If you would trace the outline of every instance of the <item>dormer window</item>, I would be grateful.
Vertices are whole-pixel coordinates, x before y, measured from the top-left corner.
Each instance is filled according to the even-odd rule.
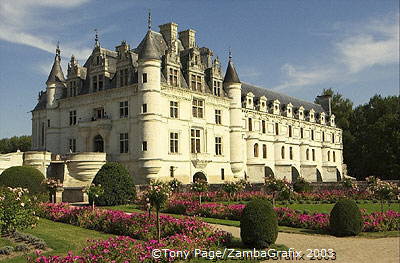
[[[201,76],[195,75],[196,74],[191,74],[191,89],[195,91],[202,91],[202,80]]]
[[[286,116],[288,117],[292,117],[293,115],[292,111],[293,107],[293,106],[290,102],[288,105],[287,103],[286,110]]]
[[[278,100],[274,100],[273,105],[273,114],[279,115],[280,113],[280,101]]]
[[[248,94],[247,92],[246,99],[246,108],[251,109],[255,108],[253,107],[254,101],[254,94],[250,92]]]
[[[221,96],[221,82],[219,81],[215,81],[214,79],[213,84],[213,92],[215,96]]]
[[[335,127],[335,115],[333,114],[331,114],[330,119],[330,126]]]
[[[173,68],[169,68],[169,84],[172,86],[176,87],[180,86],[178,84],[178,70]]]
[[[320,124],[325,124],[325,114],[323,111],[320,115],[320,116],[319,120]]]
[[[304,107],[302,106],[300,106],[298,110],[298,119],[300,120],[304,120]]]
[[[315,110],[313,109],[312,108],[309,112],[309,121],[311,122],[315,122]]]
[[[119,71],[120,83],[120,87],[121,87],[129,85],[129,70],[126,68],[127,69],[123,69]]]

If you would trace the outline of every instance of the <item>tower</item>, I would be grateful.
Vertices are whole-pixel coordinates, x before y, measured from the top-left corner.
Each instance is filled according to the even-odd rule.
[[[230,148],[231,168],[232,172],[236,178],[241,178],[245,177],[242,171],[244,167],[243,159],[244,161],[243,151],[244,153],[242,138],[242,129],[241,122],[242,124],[241,112],[241,83],[238,76],[233,63],[231,53],[230,51],[228,64],[225,76],[223,83],[224,88],[227,92],[230,99],[231,99],[229,111],[230,111]]]
[[[162,154],[164,150],[162,146],[165,140],[159,132],[163,130],[162,126],[161,105],[161,88],[160,84],[161,68],[161,61],[160,56],[155,45],[154,37],[149,22],[149,29],[145,37],[140,44],[138,48],[138,80],[139,86],[138,90],[140,94],[139,96],[140,106],[139,120],[141,124],[141,135],[142,151],[139,160],[141,163],[141,169],[148,180],[154,179],[158,177],[157,175],[161,168]]]
[[[47,101],[47,108],[53,108],[57,106],[56,101],[57,99],[61,97],[63,90],[65,86],[65,80],[61,66],[61,59],[59,46],[57,43],[56,53],[53,65],[50,73],[48,78],[46,82],[47,87],[46,91]]]

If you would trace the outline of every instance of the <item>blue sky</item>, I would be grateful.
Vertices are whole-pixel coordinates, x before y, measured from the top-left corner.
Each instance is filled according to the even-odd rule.
[[[36,104],[38,91],[43,90],[54,56],[56,42],[60,41],[64,71],[72,53],[83,64],[94,45],[94,28],[98,29],[102,46],[113,50],[123,39],[135,48],[145,34],[147,27],[147,10],[152,9],[153,29],[158,31],[158,25],[172,21],[176,22],[181,30],[192,28],[197,30],[197,45],[210,47],[222,60],[225,70],[228,50],[231,46],[239,77],[244,81],[311,101],[325,88],[330,87],[354,101],[355,105],[366,103],[373,94],[399,95],[399,5],[397,0],[350,0],[317,0],[221,1],[182,1],[154,0],[140,1],[136,0],[116,1],[92,0],[0,0],[0,138],[31,133],[30,111]]]

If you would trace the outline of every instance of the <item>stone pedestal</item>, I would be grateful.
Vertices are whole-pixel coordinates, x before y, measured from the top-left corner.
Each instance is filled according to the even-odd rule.
[[[62,201],[62,197],[64,190],[63,188],[57,188],[55,194],[55,202],[57,203],[61,203]]]

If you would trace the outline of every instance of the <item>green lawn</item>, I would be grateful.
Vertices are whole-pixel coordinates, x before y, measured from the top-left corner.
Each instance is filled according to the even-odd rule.
[[[28,229],[23,231],[22,232],[31,234],[44,240],[52,250],[52,251],[45,253],[45,255],[66,255],[69,250],[75,253],[79,253],[81,249],[87,246],[87,240],[96,239],[105,239],[113,235],[111,235],[70,225],[51,221],[44,219],[40,219],[38,226],[32,229]],[[27,255],[5,260],[0,262],[14,263],[25,262]]]
[[[15,244],[11,241],[7,239],[3,238],[0,237],[0,248],[6,246],[14,246]]]

